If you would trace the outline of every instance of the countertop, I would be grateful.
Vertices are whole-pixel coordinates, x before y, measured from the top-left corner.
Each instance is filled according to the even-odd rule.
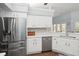
[[[60,36],[66,36],[66,34],[64,33],[51,33],[43,34],[45,33],[41,34],[38,34],[34,36],[27,36],[27,38],[39,37],[42,37],[53,36],[51,37],[55,36],[59,37]]]

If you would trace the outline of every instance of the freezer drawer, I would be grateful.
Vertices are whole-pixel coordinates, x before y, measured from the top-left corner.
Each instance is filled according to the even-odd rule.
[[[49,37],[42,37],[42,51],[47,51],[52,50],[52,37],[51,36]]]
[[[11,50],[8,51],[8,55],[11,56],[22,56],[26,55],[26,52],[25,47],[21,47]]]

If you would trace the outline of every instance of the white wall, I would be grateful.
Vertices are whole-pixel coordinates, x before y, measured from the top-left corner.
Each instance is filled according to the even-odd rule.
[[[30,28],[32,29],[28,29],[28,31],[35,31],[37,37],[38,36],[49,35],[53,34],[51,33],[51,29],[49,28]]]
[[[65,23],[70,19],[69,15],[70,17],[70,14],[65,14],[55,17],[54,18],[54,23]]]
[[[54,19],[53,22],[55,24],[59,24],[66,23],[67,27],[66,25],[67,31],[66,29],[67,32],[71,31],[71,26],[70,28],[71,24],[71,16],[68,12],[67,14],[65,14],[52,18]]]
[[[68,33],[69,32],[75,32],[75,22],[78,22],[79,20],[79,11],[75,11],[73,12],[68,13],[55,17],[54,19],[54,23],[66,23],[67,25],[66,29]]]

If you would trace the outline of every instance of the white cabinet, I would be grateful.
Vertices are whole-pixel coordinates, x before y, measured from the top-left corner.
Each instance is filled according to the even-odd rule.
[[[65,52],[63,53],[69,53],[68,47],[69,49],[68,45],[69,45],[68,39],[64,37],[65,38],[59,37],[53,37],[52,44],[52,50],[55,50],[61,53]]]
[[[61,53],[62,50],[63,53],[64,50],[65,45],[64,47],[64,45],[65,41],[66,43],[65,38],[60,38],[59,36],[58,41],[58,49]]]
[[[78,40],[74,38],[69,38],[64,41],[67,41],[63,43],[65,43],[63,46],[64,51],[63,52],[67,53],[65,54],[74,55],[79,55],[79,40]]]
[[[63,38],[57,37],[53,37],[52,44],[52,50],[60,51],[58,52],[64,51],[65,45],[64,47],[65,40]]]
[[[60,37],[53,37],[52,44],[52,50],[56,50],[56,51],[64,54],[73,55],[79,55],[79,39],[74,38],[70,38]]]
[[[27,38],[27,54],[29,54],[38,53],[42,51],[42,39],[38,37],[39,38],[36,37],[34,38]]]
[[[28,15],[27,22],[27,27],[34,28],[39,28],[46,27],[44,28],[48,27],[52,27],[52,17],[50,16],[42,16],[32,15]]]
[[[52,51],[53,49],[56,50],[58,49],[58,39],[55,37],[53,37],[52,44]]]
[[[71,54],[70,53],[70,38],[63,38],[63,42],[62,49],[64,50],[60,51],[70,55],[73,55]],[[62,40],[61,39],[61,41],[62,41]]]
[[[75,55],[77,55],[78,57],[79,53],[79,40],[77,39],[73,39],[71,40],[70,41],[70,54]]]

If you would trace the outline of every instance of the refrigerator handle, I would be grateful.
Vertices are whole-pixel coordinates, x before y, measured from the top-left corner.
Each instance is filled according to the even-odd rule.
[[[4,19],[2,16],[3,27],[3,31],[5,31]]]
[[[12,19],[11,22],[11,40],[13,41],[14,40],[13,31],[13,27],[14,19]]]

